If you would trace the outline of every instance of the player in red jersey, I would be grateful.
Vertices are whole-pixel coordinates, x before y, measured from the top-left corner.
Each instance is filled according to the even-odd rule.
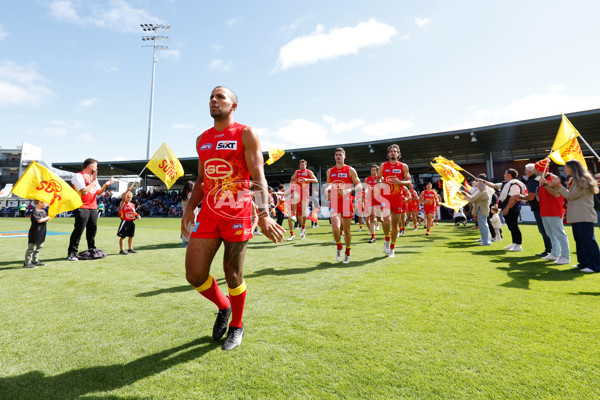
[[[398,233],[398,227],[402,210],[402,203],[401,194],[407,186],[411,183],[411,179],[408,166],[398,160],[401,155],[399,146],[395,144],[388,146],[387,153],[388,161],[382,164],[379,169],[378,179],[381,181],[380,186],[383,199],[382,204],[382,208],[384,221],[383,225],[385,237],[384,250],[390,257],[395,257],[395,243]]]
[[[305,229],[306,220],[308,215],[308,204],[310,197],[310,183],[319,183],[313,172],[307,168],[307,160],[300,160],[299,165],[300,169],[295,171],[292,177],[290,185],[292,196],[292,205],[291,214],[288,219],[290,234],[290,238],[287,240],[294,240],[294,222],[292,217],[296,216],[301,226],[300,236],[303,240],[306,234]]]
[[[352,196],[353,188],[358,197],[362,196],[362,185],[355,169],[345,164],[345,150],[342,148],[337,148],[335,152],[335,157],[336,165],[327,170],[327,184],[325,191],[330,202],[330,214],[334,239],[337,247],[336,261],[342,261],[342,251],[341,234],[340,229],[343,228],[345,242],[346,246],[345,255],[343,259],[344,263],[350,263],[351,237],[350,227],[352,219],[354,215]]]
[[[413,222],[413,231],[418,229],[417,223],[418,225],[418,220],[417,215],[419,211],[419,196],[415,189],[412,183],[409,186],[409,197],[407,201],[408,205],[407,211],[408,219]]]
[[[376,223],[381,220],[381,204],[378,198],[380,197],[379,190],[379,182],[378,177],[379,165],[371,165],[371,175],[365,178],[365,186],[364,184],[365,192],[364,200],[365,208],[365,214],[367,217],[367,222],[371,238],[368,243],[373,243],[376,241],[375,237]]]
[[[438,196],[436,192],[432,188],[431,182],[427,182],[426,186],[426,190],[421,193],[419,200],[423,205],[424,210],[426,231],[426,235],[429,236],[430,229],[433,224],[433,218],[435,210],[438,204]]]
[[[196,148],[199,156],[198,177],[182,219],[181,228],[184,235],[188,235],[188,223],[196,224],[190,236],[185,263],[187,280],[199,293],[217,305],[219,310],[213,329],[213,339],[219,341],[227,330],[228,319],[232,317],[227,337],[222,346],[222,350],[231,350],[240,345],[244,332],[242,319],[246,295],[246,286],[242,275],[242,271],[248,240],[252,237],[251,218],[252,201],[249,184],[252,177],[258,212],[258,223],[264,235],[275,243],[283,240],[284,229],[269,217],[267,186],[263,168],[264,161],[258,136],[253,128],[235,122],[233,114],[237,107],[237,96],[228,88],[220,86],[212,90],[209,103],[210,113],[214,120],[214,126],[196,139]],[[229,298],[220,290],[215,278],[210,273],[211,263],[222,242],[224,246],[223,268],[229,292]],[[202,200],[202,207],[195,221],[194,210]]]
[[[410,196],[409,190],[406,186],[402,186],[400,190],[400,195],[401,199],[400,204],[401,204],[400,211],[398,227],[399,231],[399,235],[405,236],[405,229],[407,217],[408,209],[408,200]]]

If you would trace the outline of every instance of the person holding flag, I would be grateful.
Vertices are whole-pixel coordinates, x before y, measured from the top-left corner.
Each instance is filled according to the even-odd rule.
[[[246,284],[243,278],[243,267],[248,241],[252,237],[252,197],[249,188],[252,179],[258,211],[258,224],[266,237],[275,243],[283,241],[284,229],[272,220],[268,211],[267,183],[264,174],[264,160],[257,133],[253,128],[236,122],[233,115],[238,106],[238,96],[228,87],[218,86],[211,91],[209,106],[211,116],[215,124],[196,139],[196,150],[199,156],[198,177],[181,221],[181,228],[184,235],[189,235],[188,223],[194,224],[187,249],[185,263],[187,281],[204,297],[215,304],[219,310],[213,327],[212,338],[218,342],[227,331],[227,336],[222,346],[222,350],[232,350],[241,345],[244,333],[243,316],[246,297]],[[223,267],[229,294],[228,298],[220,289],[215,278],[210,273],[211,264],[222,243],[224,246]],[[202,207],[196,219],[193,212],[202,200]]]
[[[73,212],[75,218],[74,229],[71,235],[67,255],[67,261],[79,261],[77,255],[80,240],[84,230],[86,230],[86,238],[89,250],[95,249],[95,238],[97,230],[97,220],[98,216],[97,197],[104,193],[107,187],[113,183],[112,177],[101,187],[97,179],[98,161],[92,158],[87,158],[82,165],[82,170],[73,176],[71,182],[75,190],[81,195],[82,206]]]
[[[28,247],[25,256],[25,260],[23,266],[23,268],[33,269],[46,264],[39,261],[39,255],[45,241],[46,233],[46,224],[50,219],[45,209],[48,205],[42,201],[38,200],[35,200],[35,208],[31,215],[31,226],[28,235]]]

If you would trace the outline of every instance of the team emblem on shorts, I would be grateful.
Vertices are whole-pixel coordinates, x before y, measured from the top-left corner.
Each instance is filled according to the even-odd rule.
[[[241,223],[236,223],[232,225],[232,229],[239,229],[243,228],[243,224]]]
[[[201,223],[197,222],[196,223],[192,231],[193,232],[195,233],[197,230],[200,224]]]

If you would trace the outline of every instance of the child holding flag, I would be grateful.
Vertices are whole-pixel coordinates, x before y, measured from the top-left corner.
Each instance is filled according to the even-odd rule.
[[[28,247],[25,256],[25,260],[23,268],[36,268],[39,266],[43,266],[46,264],[39,261],[39,254],[45,241],[46,233],[46,223],[50,218],[45,209],[48,205],[42,201],[38,200],[35,200],[35,208],[31,215],[31,225],[28,236]]]
[[[134,219],[140,219],[141,217],[135,210],[135,205],[132,203],[133,195],[131,191],[126,191],[120,203],[118,214],[121,220],[117,234],[120,238],[119,242],[120,250],[119,255],[127,255],[130,253],[138,253],[132,247],[135,228]],[[129,248],[127,252],[124,249],[124,241],[127,236]]]

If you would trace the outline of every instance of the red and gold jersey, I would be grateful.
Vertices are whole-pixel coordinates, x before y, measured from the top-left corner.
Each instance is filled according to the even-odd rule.
[[[132,221],[136,219],[138,215],[136,211],[135,210],[135,206],[133,203],[129,202],[130,203],[126,203],[119,209],[118,214],[121,219],[125,221]]]
[[[411,189],[413,190],[409,190],[409,195],[410,195],[408,200],[409,204],[418,204],[419,200],[419,196],[416,191],[417,190]]]
[[[424,205],[433,207],[436,205],[437,201],[437,195],[435,191],[431,190],[427,190],[423,191],[423,201]]]
[[[395,177],[402,181],[404,178],[403,163],[399,162],[393,164],[388,161],[383,164],[383,172],[382,174],[383,178],[383,182],[389,186],[389,195],[403,195],[403,185],[400,185],[392,183],[391,180]]]
[[[303,170],[298,170],[295,172],[296,176],[296,180],[297,181],[293,182],[300,186],[301,190],[300,194],[302,199],[306,199],[309,197],[310,189],[310,182],[306,182],[306,180],[311,178],[309,169],[305,169]],[[296,193],[298,188],[296,187],[292,187],[292,193]]]
[[[352,179],[350,175],[350,166],[344,165],[341,169],[336,166],[331,168],[329,176],[333,191],[334,190],[338,190],[347,189],[351,188],[353,183]]]
[[[250,173],[247,167],[242,139],[242,133],[245,126],[236,122],[219,132],[213,127],[203,133],[199,141],[197,149],[199,160],[204,166],[203,193],[204,191],[203,208],[207,208],[227,218],[235,218],[252,201],[249,186]]]
[[[305,181],[305,180],[310,179],[310,171],[307,169],[303,169],[305,170],[297,170],[296,173],[296,183],[300,185],[301,185],[306,182]]]

